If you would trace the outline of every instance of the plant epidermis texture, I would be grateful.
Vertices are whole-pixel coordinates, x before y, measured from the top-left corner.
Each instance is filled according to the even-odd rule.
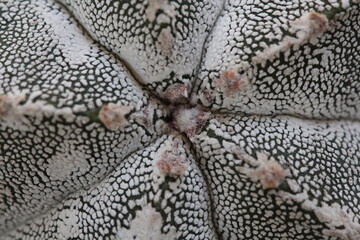
[[[59,1],[62,5],[51,0],[4,1],[0,5],[0,239],[309,239],[360,239],[359,143],[360,139],[360,66],[359,5],[357,1],[275,1],[268,3],[257,1],[172,1],[168,0],[130,1]]]

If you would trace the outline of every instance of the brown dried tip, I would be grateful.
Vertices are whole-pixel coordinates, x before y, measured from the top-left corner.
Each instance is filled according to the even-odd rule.
[[[189,167],[190,163],[188,159],[184,156],[179,155],[171,153],[172,152],[164,152],[156,163],[156,165],[158,168],[161,174],[172,177],[181,176],[183,176],[185,171]]]
[[[247,84],[246,80],[242,78],[240,74],[234,71],[229,69],[230,70],[225,70],[220,76],[220,78],[216,79],[214,82],[216,87],[218,87],[222,93],[223,92],[226,96],[230,96],[238,92],[244,88]]]
[[[108,129],[113,131],[117,131],[122,129],[129,125],[129,123],[126,117],[126,115],[134,108],[130,106],[126,106],[118,105],[110,103],[111,104],[105,105],[101,108],[101,109],[99,113],[99,118]]]

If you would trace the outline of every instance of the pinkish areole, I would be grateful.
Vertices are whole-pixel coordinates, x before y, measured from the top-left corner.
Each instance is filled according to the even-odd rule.
[[[218,89],[226,96],[230,96],[235,94],[245,88],[248,83],[240,74],[232,70],[228,69],[223,72],[222,73],[218,79],[214,80],[215,86]]]
[[[126,117],[126,115],[134,108],[130,106],[126,106],[118,105],[110,103],[111,104],[105,105],[101,108],[101,109],[99,113],[99,118],[106,127],[110,130],[115,131],[120,130],[127,126],[128,126],[129,123]]]
[[[189,84],[175,84],[171,86],[166,90],[164,95],[166,99],[172,103],[186,103],[188,100],[189,94],[188,96],[189,90]]]
[[[156,162],[156,166],[157,166],[161,174],[172,177],[181,176],[183,176],[185,171],[189,167],[190,163],[188,159],[184,156],[172,153],[173,152],[164,152],[160,157],[160,159]]]

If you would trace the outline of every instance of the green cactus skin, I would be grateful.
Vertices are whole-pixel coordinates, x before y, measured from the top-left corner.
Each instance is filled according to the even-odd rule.
[[[214,0],[205,1],[157,0],[136,1],[111,0],[1,0],[0,5],[0,240],[27,239],[98,240],[157,239],[301,239],[360,240],[360,5],[358,0],[329,1],[311,0],[300,1]]]

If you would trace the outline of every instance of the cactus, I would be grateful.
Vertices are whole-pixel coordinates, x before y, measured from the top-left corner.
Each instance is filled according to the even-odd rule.
[[[137,239],[360,239],[360,122],[360,5],[358,0],[326,1],[255,1],[215,0],[203,1],[157,0],[135,1],[111,0],[1,0],[0,8],[0,239],[102,239],[106,240]]]

